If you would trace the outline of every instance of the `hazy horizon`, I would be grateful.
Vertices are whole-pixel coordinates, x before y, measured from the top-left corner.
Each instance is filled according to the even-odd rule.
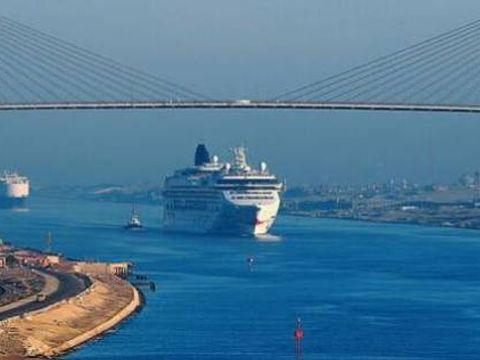
[[[480,169],[478,158],[480,123],[476,114],[392,113],[384,112],[209,110],[130,110],[126,111],[49,111],[0,113],[0,168],[17,169],[31,177],[34,184],[75,184],[161,182],[164,176],[177,168],[190,165],[197,142],[205,142],[211,151],[225,158],[228,149],[237,144],[246,144],[253,165],[265,159],[275,173],[293,183],[361,183],[395,178],[424,183],[431,181],[451,182],[462,174]],[[393,0],[265,1],[233,1],[207,0],[200,3],[192,0],[166,1],[87,0],[77,1],[46,0],[39,3],[26,0],[4,0],[3,15],[148,72],[168,78],[216,98],[264,98],[335,73],[472,21],[480,3],[470,0],[453,2],[444,0],[418,2]]]

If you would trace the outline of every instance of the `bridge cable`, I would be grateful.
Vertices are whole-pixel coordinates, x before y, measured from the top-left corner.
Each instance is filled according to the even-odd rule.
[[[433,66],[448,65],[455,65],[457,60],[463,58],[463,56],[471,53],[471,49],[470,45],[475,45],[478,41],[478,33],[476,37],[465,43],[456,44],[439,52],[435,52],[436,57],[423,58],[409,63],[394,67],[388,72],[367,81],[360,86],[345,91],[337,96],[341,96],[367,86],[374,84],[375,86],[371,89],[367,89],[363,94],[374,91],[374,94],[360,99],[364,101],[368,101],[375,100],[375,96],[381,95],[386,96],[384,85],[390,85],[389,88],[396,88],[397,90],[392,98],[406,90],[419,83],[418,79],[418,75],[415,71],[422,69],[427,69],[422,75],[438,72],[439,68]],[[326,98],[325,102],[332,100],[336,97]],[[400,85],[408,84],[408,86],[398,89]],[[386,79],[379,84],[376,81]],[[361,95],[358,93],[356,97],[357,98]]]
[[[125,76],[129,76],[133,78],[137,81],[141,80],[149,83],[154,86],[157,86],[169,91],[185,97],[201,99],[209,99],[204,95],[180,85],[175,84],[168,80],[155,76],[151,75],[127,65],[122,64],[114,60],[85,49],[65,41],[56,37],[37,30],[0,15],[1,20],[24,35],[29,34],[37,39],[63,50],[70,55],[75,54],[92,63],[96,63],[99,67],[100,65],[109,70],[115,69],[119,71],[118,75]]]
[[[25,43],[26,42],[36,48],[34,51],[39,51],[42,55],[42,59],[49,58],[56,62],[56,69],[59,70],[59,66],[74,65],[77,67],[76,71],[80,70],[82,72],[82,76],[86,76],[95,81],[102,84],[112,90],[117,94],[125,94],[120,98],[124,99],[129,97],[129,93],[125,89],[129,87],[130,83],[128,82],[122,81],[122,76],[117,76],[118,74],[110,72],[106,73],[102,72],[102,69],[98,69],[94,67],[88,67],[86,63],[80,58],[76,56],[70,56],[58,49],[50,47],[35,39],[27,38],[20,36],[21,42]],[[9,32],[10,35],[18,38],[18,32],[17,34]],[[167,92],[162,92],[162,95],[168,96]],[[39,59],[36,61],[43,61]]]
[[[314,82],[279,95],[271,100],[276,101],[283,99],[292,100],[292,95],[296,95],[297,99],[301,98],[307,90],[314,92],[328,86],[332,86],[350,79],[364,73],[374,73],[380,68],[390,66],[392,62],[398,62],[407,57],[418,56],[419,53],[427,53],[439,46],[447,46],[456,40],[477,30],[480,24],[480,19],[455,29],[451,30],[439,35],[390,54],[373,60],[365,64],[357,66],[353,68],[330,77]]]
[[[463,42],[457,43],[457,39],[451,40],[444,44],[422,49],[422,50],[411,54],[405,59],[398,60],[388,63],[383,64],[381,69],[376,68],[370,69],[366,74],[362,73],[354,75],[342,80],[341,84],[339,83],[331,84],[327,87],[333,87],[333,85],[337,85],[339,87],[328,90],[324,88],[315,89],[310,91],[305,95],[317,94],[316,98],[333,93],[343,87],[347,87],[363,80],[368,80],[368,83],[372,83],[378,79],[397,72],[400,69],[404,69],[411,65],[419,62],[419,57],[421,61],[431,61],[431,55],[438,55],[445,51],[450,49],[454,46],[463,46],[465,38],[469,39],[477,36],[478,27],[472,35],[470,31],[466,37],[459,39]],[[415,60],[413,63],[405,62],[405,60]],[[359,79],[356,77],[362,75]],[[399,65],[396,68],[395,65]]]

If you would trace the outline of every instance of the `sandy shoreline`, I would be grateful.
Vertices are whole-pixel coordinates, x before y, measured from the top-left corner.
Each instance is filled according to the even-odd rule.
[[[30,357],[55,357],[72,350],[85,343],[97,337],[108,330],[115,327],[141,307],[142,299],[138,290],[126,280],[121,279],[114,275],[90,273],[88,275],[92,283],[86,290],[74,297],[54,304],[45,308],[0,322],[0,345],[3,355],[0,359]]]
[[[123,321],[138,310],[142,304],[142,299],[137,289],[133,286],[129,284],[133,293],[130,303],[109,319],[90,330],[74,338],[69,340],[58,346],[49,350],[40,356],[54,357],[73,350],[83,344],[101,335],[107,331],[119,325]]]

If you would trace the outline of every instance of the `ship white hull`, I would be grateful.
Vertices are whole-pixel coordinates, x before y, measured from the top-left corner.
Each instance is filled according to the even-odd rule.
[[[30,192],[30,184],[28,178],[22,177],[15,173],[6,173],[0,174],[0,208],[15,208],[21,208],[25,207],[26,200],[29,196]]]
[[[200,233],[206,234],[209,233],[228,234],[245,235],[260,235],[265,234],[269,231],[275,220],[278,211],[279,203],[273,203],[266,205],[243,205],[225,204],[218,210],[201,210],[181,209],[171,210],[165,209],[164,218],[164,230],[177,232]]]

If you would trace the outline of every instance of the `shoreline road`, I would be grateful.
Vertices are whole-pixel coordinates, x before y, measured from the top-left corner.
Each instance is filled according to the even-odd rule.
[[[100,273],[88,273],[92,283],[88,290],[66,301],[62,301],[54,305],[37,312],[30,312],[26,317],[15,317],[0,323],[0,360],[4,356],[16,356],[24,358],[54,358],[66,353],[112,329],[136,311],[142,305],[140,292],[127,281],[123,280],[112,274]]]
[[[77,274],[63,273],[52,271],[42,270],[36,269],[35,271],[45,277],[46,281],[46,285],[44,289],[41,293],[47,295],[43,301],[37,301],[37,296],[35,295],[25,299],[23,299],[0,308],[0,321],[29,312],[40,309],[69,298],[76,296],[90,286],[91,283],[87,276]]]

